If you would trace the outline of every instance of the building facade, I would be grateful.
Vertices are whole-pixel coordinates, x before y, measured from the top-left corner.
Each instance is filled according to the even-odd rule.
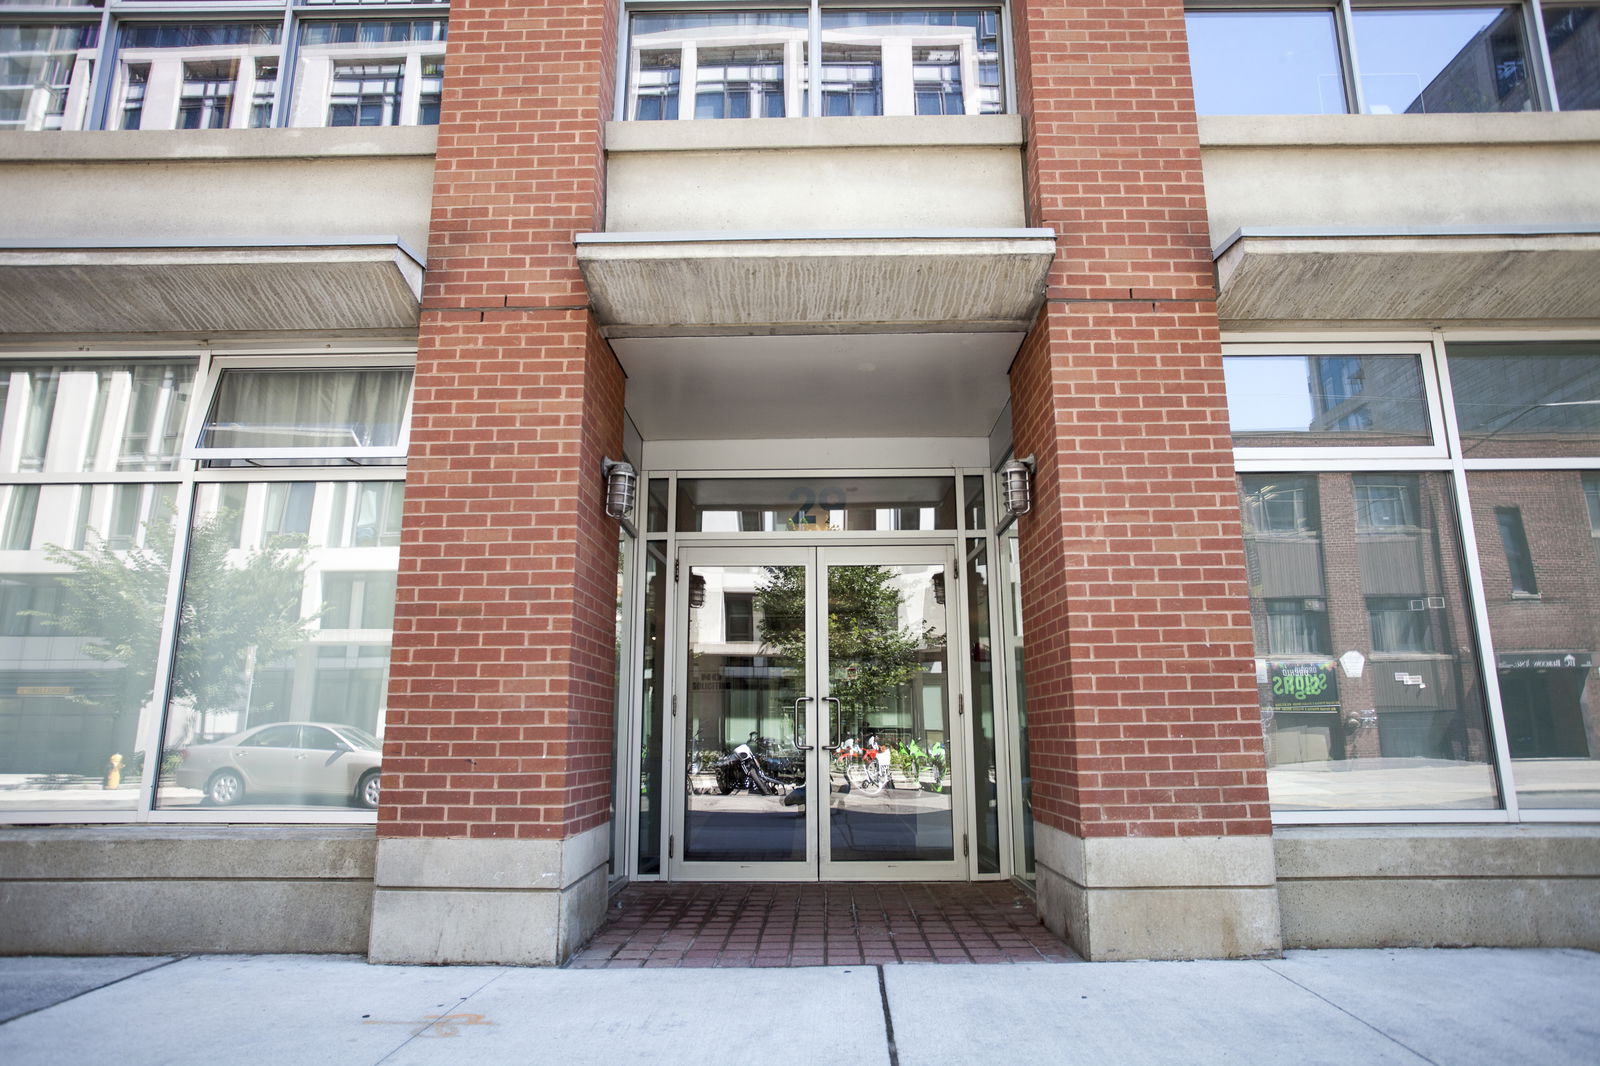
[[[1043,919],[1091,959],[1254,956],[1294,946],[1492,944],[1600,946],[1600,196],[1600,8],[1592,4],[771,3],[326,0],[0,4],[0,821],[0,951],[357,951],[377,961],[560,963],[596,929],[611,889],[629,880],[1022,880]]]

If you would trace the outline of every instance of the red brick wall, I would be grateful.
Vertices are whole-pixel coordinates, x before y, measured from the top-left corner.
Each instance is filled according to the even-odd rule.
[[[1028,2],[1018,16],[1018,64],[1025,121],[1030,222],[1057,230],[1059,247],[1044,310],[1011,371],[1017,454],[1037,456],[1035,512],[1020,520],[1028,706],[1036,817],[1079,836],[1248,834],[1270,832],[1238,505],[1234,489],[1196,122],[1193,111],[1180,2],[1167,1],[1110,7]]]
[[[602,215],[602,126],[610,105],[615,13],[607,4],[463,1],[453,6],[414,406],[379,827],[383,836],[567,837],[604,823],[609,811],[618,525],[601,513],[600,459],[621,452],[624,375],[592,320],[573,251],[574,233],[597,228]]]

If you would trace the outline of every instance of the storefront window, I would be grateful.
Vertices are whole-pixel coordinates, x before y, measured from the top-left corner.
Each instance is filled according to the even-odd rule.
[[[159,806],[375,806],[390,646],[398,549],[378,546],[332,547],[313,515],[328,510],[344,485],[325,482],[255,482],[198,486],[185,568],[177,647],[164,735],[164,765],[157,800]],[[242,503],[239,514],[227,504]]]
[[[1490,740],[1447,480],[1442,474],[1323,474],[1291,476],[1248,474],[1239,479],[1257,656],[1256,665],[1273,805],[1279,810],[1490,808],[1497,804]],[[1296,524],[1255,522],[1256,516],[1290,512],[1272,505],[1281,492],[1295,499]]]
[[[1413,359],[1311,342],[1294,355],[1263,345],[1230,346],[1227,366],[1271,796],[1275,811],[1454,810],[1578,811],[1600,807],[1600,721],[1594,716],[1600,589],[1600,346],[1591,341],[1449,342]],[[1285,438],[1260,431],[1273,397],[1304,396],[1333,408],[1368,398],[1401,415],[1374,420],[1431,429],[1432,448],[1384,449],[1394,436],[1324,437],[1320,450],[1284,451]],[[1304,408],[1283,421],[1298,427]]]

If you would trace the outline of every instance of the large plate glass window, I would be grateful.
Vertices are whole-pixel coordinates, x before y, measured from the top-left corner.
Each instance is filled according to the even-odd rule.
[[[117,74],[107,125],[122,130],[220,129],[271,125],[271,105],[277,91],[282,26],[281,21],[172,23],[124,22],[118,35]]]
[[[158,806],[328,806],[370,808],[376,805],[398,553],[370,528],[377,516],[398,505],[399,482],[239,481],[198,486],[189,537],[176,654],[166,720]]]
[[[412,372],[406,368],[269,370],[244,368],[222,370],[194,452],[214,465],[268,465],[278,462],[304,463],[310,461],[379,463],[399,460],[404,454],[409,424],[409,394]]]
[[[75,130],[85,128],[99,27],[98,23],[17,23],[0,21],[0,130]]]
[[[177,485],[160,479],[173,477],[196,366],[192,359],[178,361],[14,363],[0,367],[0,479],[14,479],[0,486],[0,772],[10,786],[0,791],[0,810],[71,811],[135,809],[146,754],[140,742],[140,723],[155,712],[155,690],[166,589],[177,539],[173,528]]]
[[[441,19],[378,19],[358,21],[309,20],[301,23],[294,103],[289,126],[387,126],[437,123],[447,24]]]

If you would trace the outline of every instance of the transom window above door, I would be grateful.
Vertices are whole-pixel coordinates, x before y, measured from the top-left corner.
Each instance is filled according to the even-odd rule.
[[[635,10],[630,13],[624,118],[632,120],[967,114],[999,114],[1007,110],[1002,71],[1001,8],[984,6],[851,8],[823,6],[814,14],[805,7],[707,10]]]

